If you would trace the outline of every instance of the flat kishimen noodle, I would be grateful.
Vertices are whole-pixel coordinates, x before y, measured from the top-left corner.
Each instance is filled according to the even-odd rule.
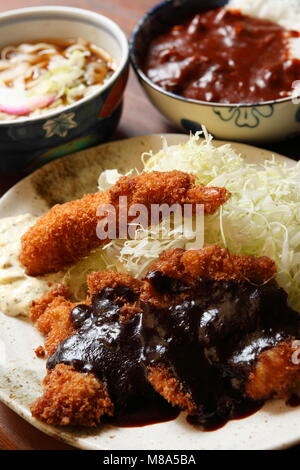
[[[31,43],[23,43],[16,46],[10,45],[2,49],[0,53],[0,120],[14,120],[25,116],[32,117],[41,115],[53,110],[58,110],[79,100],[91,94],[100,88],[114,72],[115,68],[114,60],[102,49],[82,39],[75,40],[41,42]]]

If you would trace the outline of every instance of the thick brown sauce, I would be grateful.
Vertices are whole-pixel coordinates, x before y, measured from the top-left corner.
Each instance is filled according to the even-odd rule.
[[[106,417],[103,422],[120,427],[140,427],[174,420],[180,415],[180,410],[167,403],[164,399],[157,395],[152,400],[148,400],[145,407],[145,402],[136,402],[134,406],[126,407],[122,410],[118,410],[116,414],[112,417]]]
[[[235,409],[235,414],[230,419],[234,421],[244,419],[253,415],[263,407],[264,402],[254,402],[246,400],[244,403],[240,404],[239,408]],[[218,417],[214,418],[201,424],[201,430],[206,432],[210,432],[215,431],[223,427],[228,423],[229,419]],[[192,416],[188,416],[187,419],[188,423],[199,429],[199,424],[196,418]]]
[[[187,98],[210,102],[231,103],[253,103],[278,99],[287,97],[292,90],[292,85],[295,80],[300,79],[300,61],[289,57],[288,39],[300,35],[298,32],[286,30],[279,25],[270,21],[258,19],[243,15],[238,12],[229,11],[223,8],[200,13],[184,24],[177,25],[168,31],[154,39],[150,46],[144,68],[146,74],[154,83],[169,91]]]
[[[107,384],[108,390],[115,407],[115,418],[109,422],[125,426],[138,426],[172,419],[178,415],[178,410],[174,409],[157,394],[147,380],[148,368],[163,365],[190,395],[196,409],[188,421],[207,430],[212,430],[224,425],[229,420],[247,416],[258,409],[262,404],[246,399],[244,391],[245,384],[260,353],[280,342],[300,337],[300,315],[288,306],[286,293],[273,282],[257,287],[246,282],[228,281],[215,281],[211,279],[199,278],[192,287],[170,278],[158,271],[148,273],[147,279],[158,292],[175,299],[179,292],[184,293],[184,300],[171,302],[168,308],[160,309],[142,301],[127,287],[107,288],[95,295],[91,306],[81,305],[73,309],[71,315],[78,332],[61,343],[56,351],[48,360],[47,367],[53,369],[59,362],[71,365],[81,371],[94,373],[99,379]],[[132,318],[120,322],[120,310],[124,302],[137,305],[139,310]]]
[[[288,399],[286,402],[286,405],[292,407],[296,407],[300,406],[300,396],[295,393],[293,393]]]

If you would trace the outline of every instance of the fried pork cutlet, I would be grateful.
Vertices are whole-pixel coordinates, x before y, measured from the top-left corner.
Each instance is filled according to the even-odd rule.
[[[216,211],[229,197],[229,192],[223,188],[206,187],[202,185],[195,185],[195,179],[192,175],[178,171],[160,172],[143,173],[137,176],[124,176],[110,189],[104,192],[86,195],[82,199],[55,206],[37,221],[23,236],[20,256],[20,260],[29,275],[35,276],[58,271],[66,265],[77,261],[88,254],[93,249],[110,240],[99,240],[96,233],[97,224],[101,218],[97,216],[97,209],[106,204],[112,204],[116,209],[118,216],[119,200],[120,196],[127,196],[128,209],[135,204],[143,204],[149,210],[152,204],[166,204],[170,205],[177,204],[192,204],[195,210],[197,204],[203,204],[205,213],[210,214]],[[128,222],[132,219],[128,218]]]
[[[31,318],[40,332],[46,337],[45,346],[46,352],[50,355],[54,353],[61,341],[76,332],[74,325],[70,316],[70,312],[76,304],[72,303],[69,299],[69,293],[67,288],[61,285],[59,285],[43,295],[39,300],[33,302],[31,308]]]
[[[192,286],[198,278],[209,278],[217,280],[242,280],[259,285],[269,281],[276,275],[276,265],[270,258],[266,257],[241,256],[229,253],[227,250],[216,245],[212,245],[200,250],[192,250],[174,249],[168,250],[161,254],[158,260],[152,264],[146,277],[147,281],[144,286],[142,297],[143,300],[155,303],[159,306],[170,304],[170,292],[155,289],[157,284],[163,285],[165,279],[168,284],[169,278],[173,280],[175,300],[178,301],[178,291],[175,280],[177,280],[188,285]]]
[[[292,364],[293,342],[300,334],[300,316],[288,306],[287,295],[274,281],[275,265],[270,259],[232,255],[216,245],[199,250],[171,250],[165,253],[151,266],[143,282],[126,275],[106,272],[91,274],[88,278],[89,296],[85,303],[69,309],[69,317],[76,332],[62,341],[47,362],[48,374],[44,382],[45,393],[32,407],[33,416],[52,424],[67,424],[96,425],[103,414],[115,415],[130,404],[142,400],[145,408],[154,397],[160,396],[173,405],[187,412],[191,421],[205,426],[212,422],[222,422],[239,415],[245,404],[253,406],[259,401],[275,396],[286,397],[300,378],[300,365]],[[44,331],[54,344],[55,323],[65,324],[65,296],[59,289],[34,305],[32,311],[33,319],[47,325]],[[61,318],[49,323],[52,301],[56,316],[58,298],[62,305]],[[61,384],[73,382],[75,387],[74,393],[71,386]]]
[[[95,426],[104,414],[112,415],[114,411],[114,406],[107,389],[107,384],[93,373],[77,370],[75,365],[59,364],[49,370],[44,382],[45,394],[32,405],[32,414],[38,418],[50,424],[59,425],[72,425]],[[112,323],[108,321],[108,325],[112,327],[105,339],[108,345],[116,328],[115,315],[120,325],[133,317],[139,310],[135,305],[138,298],[142,283],[128,275],[111,272],[92,273],[88,278],[88,285],[90,297],[96,295],[96,304],[105,318],[109,321],[109,313],[113,316]],[[53,345],[60,341],[62,337],[76,338],[73,334],[84,323],[85,307],[89,308],[90,298],[84,304],[69,306],[67,319],[65,309],[68,293],[63,286],[58,286],[32,305],[31,314],[39,329],[46,337],[46,348],[49,357],[54,353]],[[120,370],[112,369],[113,357],[106,357],[108,370],[117,375],[113,378],[117,383]],[[146,379],[141,376],[142,388],[146,388]],[[73,333],[69,332],[69,324],[73,324]],[[124,374],[128,365],[124,357]],[[55,318],[53,322],[50,321],[52,312]],[[105,294],[101,305],[101,293]],[[126,386],[121,393],[126,394]],[[61,307],[60,311],[58,305],[60,301]],[[56,323],[59,325],[60,329],[56,327]],[[99,325],[100,330],[103,325]]]
[[[48,374],[44,380],[45,393],[40,399],[36,401],[32,407],[32,414],[40,419],[52,425],[74,425],[93,426],[97,425],[103,415],[113,415],[113,405],[109,397],[106,386],[96,378],[94,374],[78,372],[74,367],[62,364],[58,364],[52,372]]]

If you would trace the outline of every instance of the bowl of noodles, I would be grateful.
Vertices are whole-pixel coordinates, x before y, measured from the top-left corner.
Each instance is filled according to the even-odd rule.
[[[119,121],[122,109],[122,99],[128,76],[128,45],[126,37],[118,25],[106,17],[87,10],[68,7],[35,7],[9,11],[0,15],[1,38],[0,46],[0,171],[16,172],[23,171],[28,172],[50,160],[107,140],[115,129]]]

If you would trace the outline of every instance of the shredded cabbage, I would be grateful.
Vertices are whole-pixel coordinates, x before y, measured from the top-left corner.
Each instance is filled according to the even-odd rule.
[[[227,248],[233,253],[260,256],[268,256],[276,262],[278,270],[277,281],[288,293],[291,305],[300,312],[300,162],[290,166],[275,159],[267,160],[260,165],[249,164],[228,144],[217,147],[213,145],[211,136],[203,128],[205,139],[200,141],[200,132],[190,138],[186,144],[168,146],[165,139],[161,151],[156,154],[144,153],[142,157],[146,171],[168,171],[174,169],[180,170],[194,174],[197,182],[209,185],[226,187],[231,193],[231,197],[227,203],[223,205],[217,213],[205,217],[204,228],[204,245],[216,243]],[[92,271],[111,269],[120,272],[127,272],[138,278],[142,277],[150,265],[165,250],[171,248],[188,248],[194,233],[182,232],[182,227],[173,222],[170,229],[164,220],[158,227],[138,228],[134,239],[112,241],[69,269],[65,277],[65,282],[69,285],[77,300],[82,299],[86,291],[86,275]],[[99,190],[108,189],[121,175],[115,169],[101,173],[99,180]]]
[[[80,301],[86,297],[87,289],[87,275],[95,271],[110,270],[117,271],[117,256],[110,256],[114,253],[106,253],[101,247],[91,252],[88,257],[87,256],[71,267],[67,270],[62,280],[63,284],[67,286],[72,294],[74,301]]]
[[[128,239],[124,241],[120,240],[113,240],[103,248],[108,251],[109,259],[117,259],[118,265],[118,271],[124,271],[137,278],[142,278],[151,264],[156,260],[163,251],[173,248],[188,248],[195,238],[197,234],[192,226],[183,228],[181,222],[173,218],[169,226],[169,221],[163,220],[159,225],[146,228],[137,228],[134,239]],[[203,227],[198,227],[199,232],[198,239],[202,238],[201,233]]]
[[[197,182],[209,185],[226,187],[232,194],[228,202],[215,214],[205,217],[205,244],[217,243],[235,253],[240,254],[260,256],[265,255],[276,261],[278,271],[277,278],[278,283],[288,292],[291,305],[300,312],[300,162],[290,166],[275,159],[267,160],[260,166],[246,163],[243,158],[234,151],[229,143],[216,148],[212,143],[212,139],[204,129],[206,139],[199,141],[200,133],[192,136],[186,144],[168,146],[165,140],[162,150],[156,154],[146,153],[142,156],[146,171],[166,171],[174,169],[192,173],[196,176]]]
[[[182,225],[182,221],[173,216],[170,221],[163,220],[159,225],[146,228],[141,227],[136,230],[134,238],[125,240],[117,239],[111,241],[102,247],[95,250],[89,255],[67,270],[62,282],[68,286],[73,296],[74,300],[79,301],[86,296],[87,291],[86,276],[94,271],[109,270],[124,273],[128,273],[137,278],[142,278],[151,264],[156,260],[163,251],[173,248],[183,248],[188,249],[195,239],[199,240],[203,239],[203,224],[196,226],[196,218],[192,219],[191,223]],[[122,175],[116,170],[105,170],[100,175],[98,181],[98,186],[99,190],[106,190],[114,184]],[[136,173],[135,169],[126,174]]]
[[[114,169],[107,169],[109,170],[104,170],[100,175],[98,179],[98,190],[100,191],[104,191],[108,189],[114,185],[122,175],[118,170]],[[137,171],[133,169],[126,173],[126,176],[131,175],[135,173],[137,173]]]
[[[106,252],[106,259],[110,259],[110,265],[113,264],[115,269],[120,272],[127,272],[137,278],[142,278],[148,268],[159,256],[163,251],[173,248],[188,248],[195,238],[202,239],[202,234],[203,226],[195,227],[195,219],[189,224],[182,226],[182,221],[172,218],[170,222],[163,220],[159,225],[146,228],[141,227],[136,230],[134,238],[125,240],[113,240],[103,247],[103,251]],[[106,190],[116,183],[122,175],[115,169],[103,171],[100,175],[98,181],[98,190]],[[130,170],[126,175],[137,173],[137,170]]]
[[[58,98],[65,94],[70,98],[74,96],[75,90],[80,94],[80,93],[84,94],[85,89],[81,85],[83,84],[78,81],[83,78],[84,72],[86,52],[76,50],[67,58],[61,57],[49,64],[49,70],[44,75],[42,79],[34,86],[31,89],[28,93],[30,95],[46,95],[52,93]]]

